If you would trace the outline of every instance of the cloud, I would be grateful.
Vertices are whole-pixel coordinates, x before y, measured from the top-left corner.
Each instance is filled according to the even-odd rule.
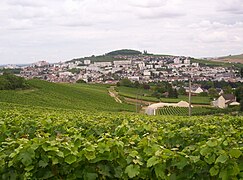
[[[2,0],[8,3],[6,4],[12,5],[10,6],[15,6],[30,7],[39,7],[44,5],[43,1],[39,1],[27,0],[20,0],[22,1],[16,0]]]
[[[168,2],[168,0],[142,0],[144,1],[140,0],[132,0],[128,1],[128,4],[134,7],[150,8],[160,7],[166,5]]]
[[[233,54],[242,53],[243,45],[243,15],[241,14],[242,6],[241,0],[207,0],[203,1],[187,0],[96,0],[43,0],[39,1],[27,0],[0,0],[0,48],[5,50],[0,55],[1,62],[12,63],[17,62],[21,63],[35,60],[44,59],[51,61],[55,61],[94,54],[103,54],[111,50],[121,48],[138,48],[140,51],[146,49],[151,52],[197,56],[216,56],[222,54]]]
[[[174,11],[167,10],[162,8],[152,8],[154,9],[142,10],[138,10],[136,13],[137,16],[142,19],[152,19],[169,18],[177,18],[182,16],[186,16],[184,15],[186,14]]]
[[[219,11],[221,11],[233,14],[242,14],[243,16],[243,4],[241,0],[222,0],[222,3],[219,3],[218,8]]]

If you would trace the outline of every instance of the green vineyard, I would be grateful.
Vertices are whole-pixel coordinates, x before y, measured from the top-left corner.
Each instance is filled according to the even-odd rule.
[[[11,104],[4,103],[0,103],[0,179],[4,180],[31,179],[85,179],[89,180],[96,179],[197,179],[243,179],[243,117],[239,116],[225,116],[221,117],[205,116],[190,117],[170,116],[148,116],[129,113],[88,112],[78,110],[31,107],[33,108],[25,108]]]
[[[159,108],[156,112],[157,115],[172,115],[187,116],[189,113],[189,111],[187,107],[162,107],[164,108]],[[218,109],[207,107],[193,107],[192,110],[192,115],[205,115],[214,114],[222,112],[223,111]]]

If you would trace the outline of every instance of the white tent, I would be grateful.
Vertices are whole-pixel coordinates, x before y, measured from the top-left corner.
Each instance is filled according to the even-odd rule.
[[[155,113],[158,108],[167,107],[189,107],[189,103],[185,101],[181,101],[177,103],[156,103],[151,105],[147,107],[145,111],[147,113],[145,114],[151,115],[155,115]]]

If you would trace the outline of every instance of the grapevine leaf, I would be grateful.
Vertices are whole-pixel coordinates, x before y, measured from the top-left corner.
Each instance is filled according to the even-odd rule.
[[[58,158],[54,157],[52,157],[52,163],[53,165],[58,164]]]
[[[126,173],[128,174],[129,178],[132,178],[138,175],[140,171],[140,167],[141,166],[137,165],[130,164],[130,165],[126,167],[125,172]]]
[[[149,159],[148,159],[147,163],[147,167],[151,167],[159,163],[159,159],[158,161],[157,157],[153,156]]]
[[[210,168],[210,172],[209,170],[211,176],[215,176],[219,173],[219,169],[217,167],[213,166],[214,167]]]
[[[29,166],[25,168],[26,171],[30,171],[35,168],[34,167],[33,165],[31,166]]]
[[[217,140],[210,140],[205,143],[210,147],[214,147],[217,146]]]
[[[71,164],[75,162],[76,160],[76,156],[72,155],[69,155],[65,158],[65,162],[69,164]]]
[[[177,166],[178,169],[183,169],[187,164],[188,163],[186,158],[182,157],[180,157],[180,161],[174,164],[176,166]]]
[[[203,156],[205,156],[211,152],[209,148],[207,147],[205,147],[201,149],[200,154]]]
[[[32,160],[30,154],[27,152],[23,152],[20,154],[21,160],[21,161],[25,166],[26,167],[27,167],[32,164]]]
[[[115,173],[114,176],[117,178],[121,179],[123,172],[122,168],[119,166],[114,169]]]
[[[215,154],[211,155],[211,156],[206,158],[205,156],[204,160],[209,164],[213,164],[214,163],[216,158]]]
[[[224,155],[220,155],[216,160],[215,163],[220,163],[218,162],[222,163],[225,163],[227,161],[228,157],[229,156],[222,154]]]
[[[159,180],[159,178],[163,179],[167,179],[166,178],[165,172],[164,172],[166,168],[165,165],[166,164],[157,164],[156,166],[155,164],[155,168],[154,166],[156,176]]]
[[[239,158],[241,156],[242,152],[240,150],[236,149],[231,149],[229,152],[230,156],[235,158]]]
[[[98,178],[98,177],[97,173],[86,173],[85,176],[84,180],[85,179],[90,180],[94,180]]]
[[[39,163],[39,167],[43,167],[43,168],[47,166],[48,164],[48,163],[42,160],[40,160]]]
[[[111,176],[110,171],[110,167],[106,165],[101,164],[99,165],[98,166],[99,170],[99,174],[101,174],[107,177]]]
[[[221,180],[228,180],[229,179],[228,174],[228,173],[227,169],[224,169],[220,171],[219,176],[221,178],[223,179]]]
[[[200,160],[200,156],[190,156],[190,160],[195,163],[199,161]]]
[[[95,152],[94,151],[88,152],[90,151],[86,151],[84,154],[87,159],[90,160],[97,158],[96,157]]]
[[[63,158],[64,157],[64,153],[62,151],[58,151],[57,153],[57,157],[58,156]]]

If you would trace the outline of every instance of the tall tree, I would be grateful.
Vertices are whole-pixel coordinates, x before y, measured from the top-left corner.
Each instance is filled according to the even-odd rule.
[[[236,99],[239,103],[242,99],[243,101],[243,86],[239,86],[241,87],[236,88],[235,93]]]
[[[240,69],[240,75],[242,79],[243,77],[243,68]]]
[[[180,87],[178,91],[178,94],[183,95],[187,94],[186,93],[186,92],[185,88],[181,87]]]
[[[213,97],[217,97],[218,95],[218,93],[216,89],[214,88],[210,88],[208,91],[208,95],[213,98]]]
[[[228,85],[229,86],[227,86],[223,88],[224,94],[231,94],[232,92],[232,87]]]
[[[243,98],[240,102],[240,111],[243,112]]]

